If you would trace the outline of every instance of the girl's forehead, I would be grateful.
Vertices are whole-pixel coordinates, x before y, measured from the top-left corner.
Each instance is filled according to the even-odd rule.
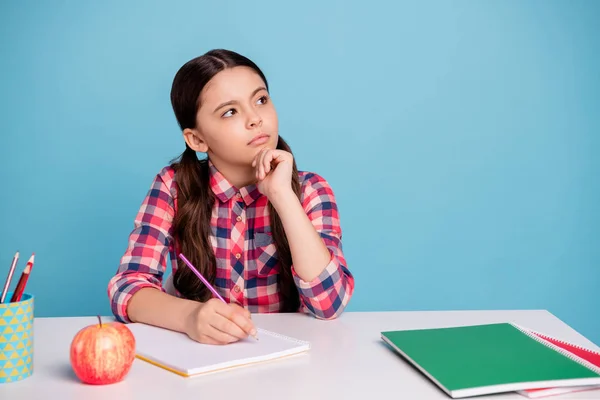
[[[259,75],[253,69],[246,67],[235,67],[223,70],[218,73],[207,83],[202,92],[202,100],[218,102],[234,100],[240,100],[247,99],[258,87],[265,86],[265,84]]]

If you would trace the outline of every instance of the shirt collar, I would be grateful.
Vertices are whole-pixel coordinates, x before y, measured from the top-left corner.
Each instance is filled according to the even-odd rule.
[[[255,184],[248,185],[238,189],[231,184],[217,169],[211,161],[208,161],[210,173],[210,185],[213,192],[219,201],[224,203],[230,200],[234,197],[242,198],[246,206],[251,204],[262,195]]]

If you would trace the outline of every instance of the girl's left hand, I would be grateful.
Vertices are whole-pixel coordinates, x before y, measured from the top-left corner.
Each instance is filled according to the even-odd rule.
[[[255,169],[258,186],[259,191],[270,199],[276,194],[280,193],[287,190],[291,190],[291,178],[293,170],[293,155],[286,151],[274,149],[262,149],[256,156],[252,164]]]

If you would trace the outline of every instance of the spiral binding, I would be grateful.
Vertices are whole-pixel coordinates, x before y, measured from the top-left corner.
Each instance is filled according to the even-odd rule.
[[[289,341],[293,343],[296,343],[302,345],[309,345],[310,348],[310,343],[306,341],[294,338],[278,333],[260,328],[257,328],[257,331],[275,337]]]
[[[531,331],[516,324],[512,323],[510,324],[523,333],[540,343],[560,353],[570,359],[582,365],[599,374],[600,374],[600,367],[597,366],[573,354],[566,350],[559,347],[552,343],[547,341],[540,337],[536,336],[536,332]],[[542,334],[541,336],[550,339],[555,340],[558,342],[575,347],[581,350],[595,354],[600,356],[600,353],[590,350],[581,346],[575,345],[571,343],[563,341],[558,340]]]
[[[562,344],[568,345],[568,346],[576,348],[585,352],[594,354],[595,355],[600,357],[600,352],[597,352],[581,346],[568,342],[557,339],[553,337],[548,336],[535,331],[529,331],[531,332],[538,336],[541,336],[543,339],[552,340]]]

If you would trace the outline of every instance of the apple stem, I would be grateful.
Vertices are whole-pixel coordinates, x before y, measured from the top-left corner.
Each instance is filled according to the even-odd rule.
[[[100,327],[102,328],[102,323],[101,318],[98,314],[97,318],[98,317]]]

